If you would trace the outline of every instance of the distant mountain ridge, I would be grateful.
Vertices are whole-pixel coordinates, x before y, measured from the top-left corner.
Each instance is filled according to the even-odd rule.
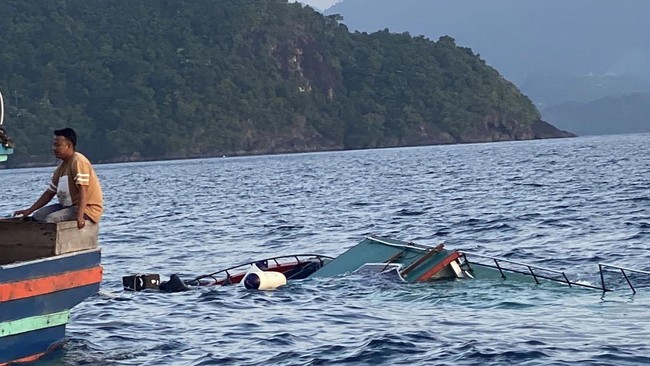
[[[645,133],[650,131],[650,93],[637,93],[618,97],[608,97],[588,102],[567,102],[553,106],[544,111],[545,115],[570,130],[580,135],[595,135],[619,133]]]
[[[566,76],[536,75],[527,78],[521,87],[531,99],[537,101],[537,105],[542,111],[550,107],[567,102],[580,102],[584,103],[608,97],[621,97],[627,95],[638,93],[650,92],[650,80],[640,78],[631,76],[603,76],[599,77],[593,76],[572,77]]]
[[[646,38],[650,31],[650,23],[645,19],[650,12],[650,1],[634,0],[619,2],[608,0],[489,0],[359,0],[344,0],[325,11],[326,14],[341,14],[350,28],[362,31],[373,31],[386,28],[396,32],[407,31],[413,34],[422,34],[434,39],[443,35],[453,36],[459,45],[471,48],[509,80],[513,81],[542,111],[543,118],[557,124],[559,128],[571,130],[569,125],[563,124],[566,118],[556,115],[546,115],[544,111],[556,104],[572,101],[586,102],[607,97],[618,97],[639,92],[650,93],[650,45]],[[620,131],[626,131],[625,121],[619,121]],[[642,111],[643,106],[629,106]],[[617,131],[615,127],[607,131]]]

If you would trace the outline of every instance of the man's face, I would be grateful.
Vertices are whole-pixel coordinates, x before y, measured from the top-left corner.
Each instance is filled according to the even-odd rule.
[[[63,136],[54,136],[53,143],[52,147],[55,157],[60,159],[64,159],[70,156],[74,153],[74,149],[72,147],[72,143]]]

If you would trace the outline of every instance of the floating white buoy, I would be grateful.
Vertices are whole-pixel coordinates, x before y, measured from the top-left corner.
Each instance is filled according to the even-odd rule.
[[[267,271],[262,271],[257,265],[253,265],[244,276],[241,281],[245,288],[249,289],[266,290],[273,290],[281,286],[286,285],[286,277],[281,272]]]

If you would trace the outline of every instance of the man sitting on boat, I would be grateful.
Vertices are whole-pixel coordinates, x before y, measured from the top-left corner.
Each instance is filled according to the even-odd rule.
[[[97,224],[103,212],[103,200],[101,187],[99,181],[91,164],[87,158],[76,150],[77,135],[71,127],[54,131],[53,148],[54,155],[62,161],[55,170],[48,188],[34,204],[27,209],[16,211],[13,215],[26,217],[33,213],[33,218],[39,222],[57,223],[64,221],[76,221],[79,229],[84,228],[86,218]],[[59,203],[44,207],[55,195],[59,198]]]

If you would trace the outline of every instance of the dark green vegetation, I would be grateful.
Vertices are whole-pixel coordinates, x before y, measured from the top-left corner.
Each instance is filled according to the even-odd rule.
[[[650,3],[646,0],[627,0],[624,4],[609,0],[555,0],[533,1],[509,0],[342,0],[325,13],[340,13],[351,30],[372,31],[388,28],[397,32],[408,31],[414,34],[423,34],[434,39],[446,34],[454,37],[459,45],[470,47],[510,80],[521,85],[528,77],[545,76],[574,78],[590,75],[594,78],[604,76],[612,78],[620,76],[628,79],[619,81],[620,87],[632,82],[634,77],[650,81],[650,45],[647,40],[650,28],[647,16],[650,12]]]
[[[394,31],[407,31],[436,39],[444,34],[454,37],[459,45],[470,47],[508,79],[514,82],[540,109],[543,117],[559,127],[580,134],[621,133],[639,130],[637,121],[627,121],[615,107],[615,103],[600,103],[601,98],[628,98],[626,115],[641,115],[647,111],[646,105],[635,103],[634,93],[650,93],[650,44],[647,39],[650,27],[647,17],[650,12],[650,0],[627,0],[623,3],[609,0],[555,0],[533,1],[509,0],[343,0],[326,11],[326,13],[340,13],[351,30],[372,31],[388,27]],[[583,108],[566,108],[557,105],[584,102]],[[603,113],[616,117],[606,122],[599,116]],[[639,131],[650,132],[650,122]],[[608,104],[614,108],[606,111],[601,107]]]
[[[8,113],[4,123],[18,146],[9,164],[36,164],[52,161],[50,146],[52,129],[67,126],[75,128],[80,136],[79,149],[95,161],[111,161],[324,150],[556,137],[566,135],[539,120],[540,114],[531,102],[469,49],[457,47],[451,37],[442,37],[437,43],[421,37],[382,31],[370,34],[349,32],[336,15],[325,16],[301,5],[280,0],[171,0],[149,1],[117,0],[7,0],[0,2],[0,86],[5,94]]]

